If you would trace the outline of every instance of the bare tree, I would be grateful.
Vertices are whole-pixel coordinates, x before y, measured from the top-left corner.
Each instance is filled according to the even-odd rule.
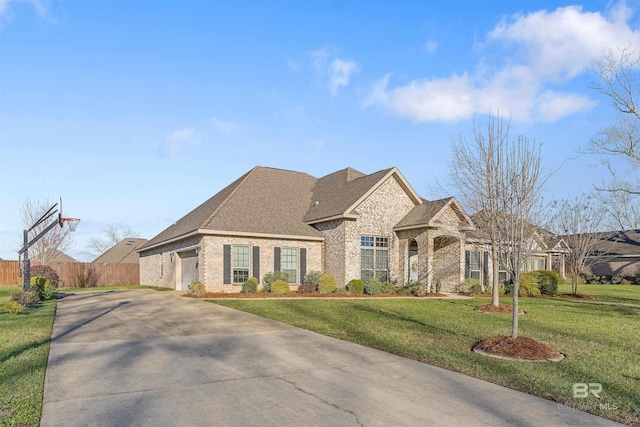
[[[627,191],[599,191],[592,196],[601,203],[602,208],[605,212],[605,217],[602,224],[602,229],[615,230],[631,230],[640,229],[640,195]],[[614,186],[626,186],[626,183],[617,182],[614,177]]]
[[[542,186],[548,177],[542,176],[540,146],[521,136],[515,141],[509,142],[509,123],[505,124],[503,119],[498,115],[489,117],[486,134],[474,125],[474,140],[470,142],[461,137],[451,145],[454,156],[451,166],[451,179],[462,194],[463,199],[469,207],[478,210],[491,244],[493,260],[494,302],[497,297],[497,268],[500,263],[510,272],[514,285],[513,302],[512,338],[518,338],[518,305],[519,277],[527,258],[531,255],[534,249],[533,236],[537,229],[534,225],[540,217],[542,206]]]
[[[58,227],[56,226],[43,236],[29,248],[29,258],[34,261],[42,265],[46,265],[54,261],[58,251],[65,252],[73,246],[73,238],[68,227]],[[41,200],[37,200],[26,198],[21,208],[21,215],[24,229],[28,229],[41,218],[50,208],[54,203],[47,199]],[[35,237],[49,225],[51,221],[46,221],[34,228],[30,233],[29,239]]]
[[[602,58],[591,67],[590,71],[598,77],[598,81],[591,84],[591,88],[610,98],[615,109],[620,114],[615,123],[600,130],[592,140],[584,152],[603,156],[602,162],[612,174],[612,182],[596,185],[596,189],[603,192],[623,193],[640,195],[640,180],[635,172],[640,166],[640,111],[638,104],[640,93],[640,55],[629,46],[621,49],[609,49],[605,51]],[[614,159],[620,159],[630,167],[629,171],[624,171],[610,162]]]
[[[105,227],[101,230],[103,234],[101,237],[91,237],[86,244],[84,254],[96,258],[114,246],[123,239],[136,237],[140,234],[127,224],[121,223],[119,224],[111,224]]]
[[[557,201],[552,204],[553,213],[552,228],[555,233],[562,236],[568,247],[568,252],[566,256],[568,268],[571,274],[572,290],[573,295],[578,293],[578,277],[584,269],[604,259],[607,254],[595,249],[601,245],[604,233],[600,230],[606,213],[604,207],[591,196],[583,195],[571,201],[567,200]]]

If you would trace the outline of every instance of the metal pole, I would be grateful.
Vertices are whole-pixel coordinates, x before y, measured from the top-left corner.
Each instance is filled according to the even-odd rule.
[[[24,258],[23,265],[23,288],[24,292],[28,292],[30,289],[30,262],[28,252],[28,231],[24,229],[23,233],[24,245],[25,250],[23,254]]]

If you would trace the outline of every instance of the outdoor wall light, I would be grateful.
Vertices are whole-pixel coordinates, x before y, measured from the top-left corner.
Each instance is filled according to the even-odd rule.
[[[174,256],[174,252],[170,252],[169,257],[170,255],[170,262],[173,262]]]

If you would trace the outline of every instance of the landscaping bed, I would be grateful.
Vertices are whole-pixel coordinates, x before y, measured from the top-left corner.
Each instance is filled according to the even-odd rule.
[[[237,298],[251,299],[262,298],[268,299],[271,298],[382,298],[412,298],[435,297],[447,297],[447,294],[439,293],[431,293],[421,296],[417,296],[412,294],[382,293],[372,296],[365,294],[333,293],[326,294],[317,292],[309,293],[301,293],[293,291],[287,294],[277,294],[268,292],[246,293],[216,293],[206,292],[204,296],[198,297],[189,293],[185,293],[183,297],[212,299]]]

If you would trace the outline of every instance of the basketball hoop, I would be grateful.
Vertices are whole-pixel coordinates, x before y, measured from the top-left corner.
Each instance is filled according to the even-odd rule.
[[[61,218],[61,220],[60,220],[62,224],[66,222],[68,224],[70,232],[75,232],[78,224],[81,220],[78,218]]]

